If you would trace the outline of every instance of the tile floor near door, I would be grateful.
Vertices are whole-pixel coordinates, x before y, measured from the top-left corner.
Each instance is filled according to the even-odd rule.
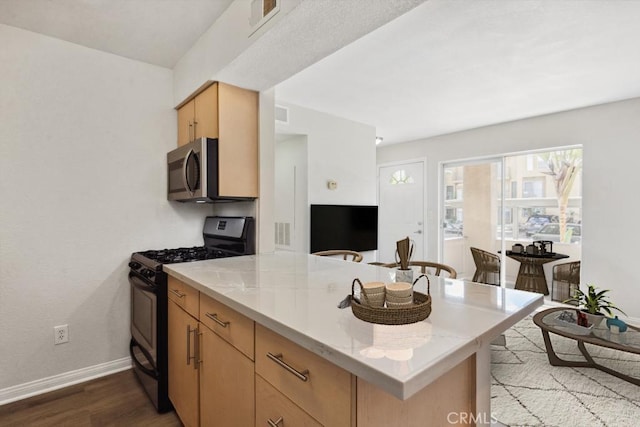
[[[80,426],[102,427],[107,426],[136,426],[177,427],[181,424],[175,413],[158,414],[136,378],[133,370],[127,370],[122,372],[19,401],[0,406],[0,426],[7,427],[43,426],[41,427]]]

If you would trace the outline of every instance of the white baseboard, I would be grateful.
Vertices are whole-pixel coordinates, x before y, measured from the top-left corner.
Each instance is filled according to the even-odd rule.
[[[132,368],[132,362],[130,357],[126,357],[120,359],[76,370],[10,387],[4,389],[0,389],[0,405],[2,405],[69,386],[126,370]]]

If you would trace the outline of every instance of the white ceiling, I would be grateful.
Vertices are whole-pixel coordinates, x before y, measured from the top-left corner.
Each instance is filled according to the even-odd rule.
[[[84,46],[172,69],[183,55],[226,9],[232,0],[0,0],[0,23],[44,34]]]
[[[329,56],[277,86],[277,99],[375,126],[386,143],[412,140],[534,116],[640,96],[640,1],[570,1],[548,0],[540,1],[430,0]]]
[[[507,121],[640,96],[640,1],[602,0],[429,0],[342,0],[304,0],[292,13],[238,58],[221,75],[248,87],[264,89],[276,84],[276,99],[375,126],[385,144],[418,139]],[[232,0],[0,0],[0,23],[26,29],[170,69],[223,12]],[[337,50],[340,46],[382,24],[378,29]],[[281,81],[303,67],[302,71],[285,81]],[[329,23],[319,24],[318,19],[329,19]],[[334,51],[313,65],[307,65]]]

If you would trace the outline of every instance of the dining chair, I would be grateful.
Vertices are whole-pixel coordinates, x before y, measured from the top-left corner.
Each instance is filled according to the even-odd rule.
[[[358,252],[350,250],[327,250],[325,251],[320,251],[312,253],[312,255],[323,256],[329,256],[342,255],[343,260],[347,260],[355,262],[362,262],[363,256]]]
[[[500,260],[499,256],[490,252],[474,247],[470,247],[476,268],[472,281],[474,282],[500,286]]]
[[[435,262],[427,261],[409,261],[407,266],[414,267],[420,267],[421,273],[424,274],[430,274],[438,276],[441,276],[443,272],[448,273],[448,278],[456,278],[457,274],[456,270],[452,267],[445,264]],[[382,266],[390,268],[394,268],[399,267],[400,263],[391,263],[389,264],[382,264]]]
[[[581,261],[572,261],[564,263],[555,264],[552,269],[552,279],[551,297],[552,301],[564,302],[575,294],[576,289],[579,289]]]

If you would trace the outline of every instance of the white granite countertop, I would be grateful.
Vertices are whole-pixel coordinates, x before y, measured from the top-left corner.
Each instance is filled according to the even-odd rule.
[[[350,309],[337,309],[338,302],[351,292],[351,281],[358,276],[363,282],[375,281],[392,282],[395,270],[301,253],[277,252],[276,253],[165,265],[166,272],[261,324],[401,399],[406,399],[464,360],[542,304],[543,295],[492,286],[430,276],[432,303],[432,312],[426,320],[414,324],[394,326],[372,324],[356,318]],[[426,294],[426,281],[422,278],[415,289]]]

